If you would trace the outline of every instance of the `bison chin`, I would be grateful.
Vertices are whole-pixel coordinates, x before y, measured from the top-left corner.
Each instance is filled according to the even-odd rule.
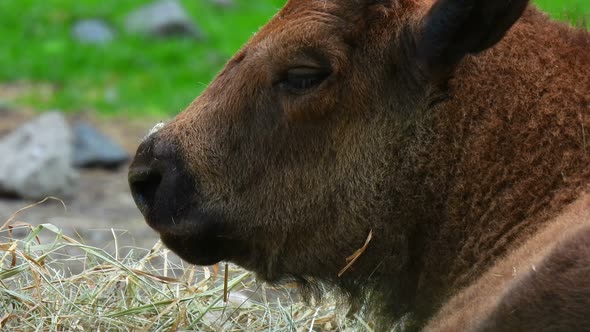
[[[181,258],[189,263],[197,265],[212,265],[224,260],[230,259],[233,250],[231,246],[224,241],[215,237],[199,236],[180,236],[169,234],[161,234],[160,236],[163,243]]]
[[[161,234],[161,239],[164,244],[181,258],[189,263],[197,265],[213,265],[225,259],[228,256],[224,252],[223,248],[213,239],[201,239],[198,237],[185,237],[168,234]]]

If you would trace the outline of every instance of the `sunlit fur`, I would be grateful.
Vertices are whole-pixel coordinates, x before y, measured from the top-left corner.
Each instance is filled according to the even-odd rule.
[[[582,230],[590,222],[588,200],[579,197],[590,188],[590,34],[553,22],[531,6],[498,45],[481,53],[465,56],[460,62],[430,73],[416,62],[415,45],[420,43],[419,26],[434,1],[406,0],[377,1],[353,0],[292,0],[244,46],[203,93],[184,111],[157,133],[157,139],[175,147],[189,179],[195,183],[194,191],[167,194],[168,200],[183,197],[230,230],[220,236],[246,243],[241,255],[225,258],[256,272],[261,279],[274,283],[293,279],[312,291],[335,286],[349,299],[353,308],[365,310],[378,319],[377,331],[410,313],[420,328],[430,320],[429,330],[483,330],[506,317],[502,300],[514,294],[527,294],[528,282],[515,283],[530,272],[532,258],[538,263],[548,258],[563,229],[553,224],[570,221],[558,216],[572,204],[578,212],[575,228]],[[327,61],[333,74],[313,91],[297,97],[280,90],[276,82],[289,67]],[[590,260],[588,237],[574,238],[560,260]],[[370,230],[374,235],[366,251],[341,278],[336,275],[346,264],[346,258],[363,245]],[[175,220],[175,235],[193,233],[199,220]],[[509,271],[515,270],[492,286],[486,283],[493,268]],[[542,256],[515,255],[523,244],[538,249]],[[577,278],[570,287],[590,288],[590,278]],[[540,304],[522,317],[546,316]],[[539,237],[547,228],[559,233]],[[552,278],[545,278],[545,287],[551,287]],[[590,324],[590,314],[579,324]],[[466,296],[478,300],[460,302]],[[441,307],[453,297],[446,310]]]

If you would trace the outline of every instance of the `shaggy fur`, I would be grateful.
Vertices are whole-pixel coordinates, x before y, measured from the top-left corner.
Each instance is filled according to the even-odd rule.
[[[129,175],[134,196],[148,223],[161,234],[162,240],[185,260],[200,265],[227,259],[256,272],[261,279],[271,282],[298,281],[304,288],[315,291],[334,286],[347,296],[354,310],[365,310],[375,318],[380,331],[409,313],[417,324],[407,329],[424,327],[430,331],[553,330],[558,331],[590,329],[588,310],[588,275],[584,268],[590,260],[590,201],[584,194],[590,192],[590,136],[590,34],[553,22],[525,1],[411,0],[291,0],[234,58],[191,106],[141,145]],[[337,277],[348,257],[364,244],[370,230],[374,236],[363,255],[343,276]]]

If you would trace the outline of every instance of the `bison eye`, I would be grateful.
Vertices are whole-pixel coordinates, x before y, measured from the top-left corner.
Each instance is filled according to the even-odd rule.
[[[280,88],[290,93],[300,95],[309,92],[325,80],[331,73],[327,70],[318,68],[306,67],[296,67],[288,70],[285,74],[283,79],[278,82]]]

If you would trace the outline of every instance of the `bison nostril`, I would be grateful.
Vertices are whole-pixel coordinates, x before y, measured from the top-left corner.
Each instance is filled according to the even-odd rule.
[[[151,169],[144,169],[142,170],[132,170],[129,174],[129,183],[133,198],[139,209],[146,218],[150,209],[154,203],[157,190],[162,180],[162,175],[159,171]]]

